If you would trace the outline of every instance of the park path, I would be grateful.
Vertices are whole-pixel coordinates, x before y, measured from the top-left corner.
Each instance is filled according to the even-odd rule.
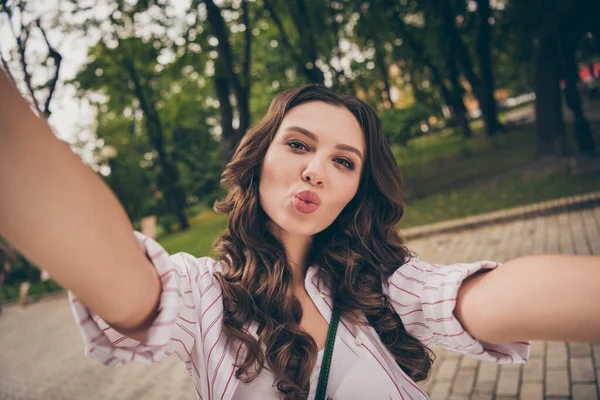
[[[83,355],[83,345],[64,294],[23,308],[14,306],[6,307],[0,317],[0,399],[58,399],[62,400],[79,399],[133,400],[148,399],[193,399],[194,392],[183,365],[172,360],[151,366],[132,364],[116,369],[106,368]],[[533,341],[530,361],[524,365],[500,365],[476,361],[437,347],[432,348],[437,357],[430,380],[420,384],[433,400],[494,399],[569,399],[578,400],[599,398],[600,345],[576,343]],[[446,234],[433,235],[409,242],[409,248],[417,253],[424,260],[440,263],[466,262],[486,259],[504,261],[528,254],[552,253],[600,255],[600,207],[538,217]]]
[[[600,345],[544,341],[533,341],[530,362],[522,365],[499,365],[473,360],[440,348],[432,348],[438,358],[434,365],[432,377],[422,385],[433,400],[499,399],[556,399],[591,400],[600,398],[599,378],[600,372]],[[556,254],[589,254],[600,255],[600,207],[526,219],[502,224],[491,225],[458,233],[441,234],[410,242],[410,248],[419,254],[423,254],[423,259],[447,263],[488,259],[502,262],[525,255],[549,253]]]
[[[535,122],[535,107],[533,103],[522,107],[518,107],[512,110],[505,111],[505,122],[525,121],[530,122]],[[593,122],[600,121],[600,101],[590,101],[584,96],[582,96],[582,103],[583,109],[588,121]],[[563,105],[565,123],[571,123],[573,119],[573,115],[566,105]]]

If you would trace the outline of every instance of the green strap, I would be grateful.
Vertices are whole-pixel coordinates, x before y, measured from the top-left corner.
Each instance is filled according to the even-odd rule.
[[[328,330],[325,349],[319,377],[316,395],[316,400],[325,400],[325,396],[326,392],[330,367],[338,324],[340,317],[340,313],[338,308],[334,307]]]

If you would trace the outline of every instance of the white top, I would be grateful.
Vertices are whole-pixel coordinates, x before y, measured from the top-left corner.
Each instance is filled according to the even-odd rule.
[[[209,257],[197,258],[184,252],[169,256],[161,246],[153,240],[136,232],[140,245],[154,265],[161,279],[162,287],[158,316],[149,330],[147,343],[142,343],[121,335],[69,293],[73,313],[79,325],[87,355],[112,368],[133,361],[149,364],[170,357],[176,357],[182,360],[193,382],[199,400],[250,398],[277,398],[276,389],[272,388],[273,377],[261,374],[251,385],[245,385],[235,378],[236,364],[243,360],[244,350],[239,346],[234,346],[222,330],[223,305],[221,288],[213,273],[222,270],[221,264]],[[416,257],[398,268],[382,286],[382,292],[389,295],[391,309],[398,313],[407,332],[427,346],[439,345],[472,358],[502,364],[524,364],[529,358],[531,341],[498,345],[475,340],[461,325],[453,313],[459,288],[463,280],[477,271],[496,268],[498,263],[487,261],[454,264],[446,266],[423,262]],[[337,333],[326,397],[345,398],[394,399],[427,399],[427,395],[403,372],[371,326],[356,326],[341,318]],[[319,267],[314,265],[308,269],[305,280],[305,287],[311,299],[325,320],[329,323],[332,313],[332,299],[318,273]],[[320,362],[313,372],[310,399],[314,398]],[[244,328],[257,339],[257,322],[251,322]]]
[[[335,342],[326,395],[335,399],[370,399],[389,398],[389,394],[395,390],[384,369],[379,365],[375,366],[362,362],[354,349],[360,345],[360,339],[349,345],[337,337]],[[256,379],[249,384],[239,383],[232,400],[276,400],[280,398],[276,388],[274,376],[270,371],[263,370]],[[311,383],[309,396],[310,400],[315,398],[321,366],[325,350],[321,350],[318,354],[317,362],[311,376]],[[358,385],[352,382],[362,382]],[[369,379],[365,380],[366,375]]]

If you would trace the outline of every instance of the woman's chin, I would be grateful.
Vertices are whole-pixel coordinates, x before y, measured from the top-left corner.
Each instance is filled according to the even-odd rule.
[[[288,235],[301,236],[308,236],[316,234],[320,231],[313,223],[306,221],[299,221],[294,218],[287,218],[279,223],[275,222],[277,221],[269,220],[270,227],[270,231],[276,235],[274,236],[278,236],[277,232],[283,232]]]

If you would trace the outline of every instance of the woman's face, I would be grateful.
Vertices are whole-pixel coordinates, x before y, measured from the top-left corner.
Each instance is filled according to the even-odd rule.
[[[280,228],[290,234],[305,235],[313,235],[327,228],[336,218],[357,192],[363,167],[366,147],[365,137],[357,120],[348,109],[317,101],[298,105],[287,112],[263,160],[259,185],[260,202],[262,207],[271,220]]]

